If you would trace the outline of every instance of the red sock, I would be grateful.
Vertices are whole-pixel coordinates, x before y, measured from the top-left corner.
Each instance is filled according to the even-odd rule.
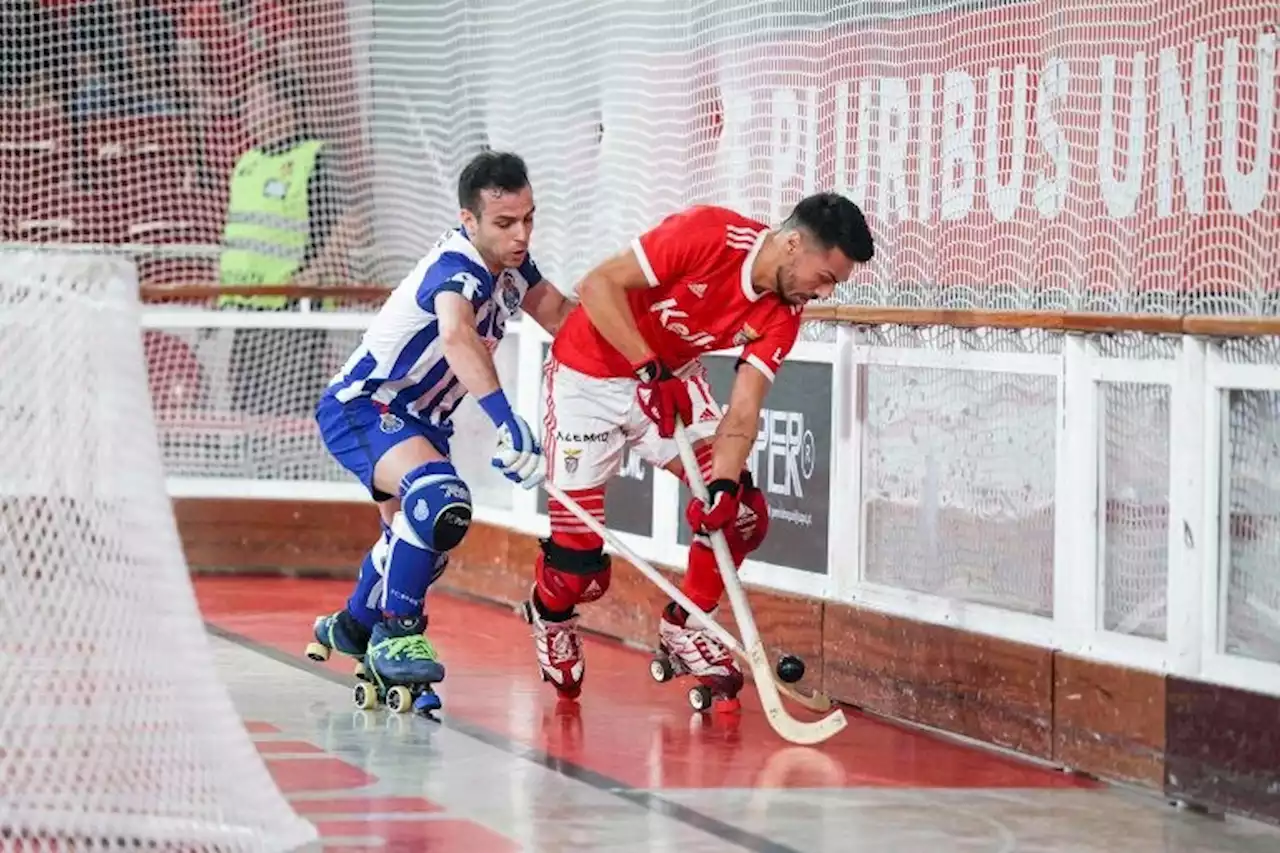
[[[548,613],[555,614],[568,614],[582,599],[582,587],[589,579],[582,576],[569,575],[546,565],[544,557],[540,552],[535,571],[536,598]],[[602,547],[603,540],[578,519],[573,513],[556,500],[549,499],[548,510],[551,526],[551,540],[558,545],[579,551],[592,551]],[[605,491],[602,487],[566,493],[603,525]]]
[[[689,597],[692,602],[703,610],[708,611],[717,605],[724,591],[724,586],[713,551],[708,545],[695,542],[690,545],[686,572],[681,585],[681,590]],[[713,445],[709,441],[695,447],[695,453],[704,482],[708,482],[711,478],[713,457]]]
[[[686,572],[681,584],[681,589],[695,605],[704,611],[708,611],[717,605],[724,591],[724,586],[713,551],[706,545],[696,542],[690,546]]]

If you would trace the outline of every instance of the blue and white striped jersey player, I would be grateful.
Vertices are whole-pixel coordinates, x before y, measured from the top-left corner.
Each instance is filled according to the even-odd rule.
[[[523,160],[511,153],[483,152],[463,168],[458,185],[461,227],[446,233],[391,294],[372,321],[359,346],[323,394],[316,411],[323,440],[331,455],[366,486],[380,510],[384,531],[363,562],[353,593],[341,611],[317,618],[307,656],[324,661],[333,649],[361,660],[356,673],[386,690],[401,684],[414,692],[444,679],[445,671],[426,635],[426,590],[443,573],[449,554],[468,532],[472,511],[469,489],[450,462],[451,416],[465,395],[471,393],[497,429],[492,464],[524,488],[535,488],[544,478],[543,451],[528,423],[514,411],[499,382],[492,355],[504,336],[506,321],[521,308],[553,336],[573,303],[541,275],[527,252],[534,220],[534,199]],[[434,710],[440,703],[433,691],[423,690],[414,704],[418,710]]]

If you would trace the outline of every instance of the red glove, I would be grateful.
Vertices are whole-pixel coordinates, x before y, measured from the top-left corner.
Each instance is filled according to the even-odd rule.
[[[660,438],[671,439],[675,431],[675,419],[677,414],[686,426],[692,422],[692,403],[684,381],[674,376],[668,368],[655,358],[633,367],[640,383],[637,389],[637,400],[648,418],[657,424]]]
[[[686,519],[694,533],[705,533],[726,528],[737,519],[739,506],[739,482],[727,479],[717,479],[708,484],[708,502],[704,503],[695,497],[691,499],[686,508]]]
[[[743,550],[744,556],[760,547],[766,537],[770,519],[768,504],[761,490],[755,487],[750,472],[744,470],[741,477],[741,487],[739,502],[749,512],[738,520],[738,544]]]

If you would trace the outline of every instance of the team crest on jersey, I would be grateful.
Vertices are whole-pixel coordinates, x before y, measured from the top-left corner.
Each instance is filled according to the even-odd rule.
[[[385,411],[380,415],[379,430],[385,434],[393,434],[403,429],[405,423],[400,417],[389,411]]]
[[[582,451],[579,449],[571,449],[563,451],[565,471],[572,476],[577,472],[579,465]]]
[[[706,283],[699,282],[697,283],[689,283],[688,288],[694,295],[700,299],[704,297],[707,287]]]
[[[517,286],[507,273],[504,273],[501,285],[501,297],[504,308],[509,315],[514,314],[518,309],[520,302],[520,297],[519,290]]]
[[[743,346],[760,338],[760,333],[755,330],[748,324],[744,324],[743,326],[733,338],[733,346]]]

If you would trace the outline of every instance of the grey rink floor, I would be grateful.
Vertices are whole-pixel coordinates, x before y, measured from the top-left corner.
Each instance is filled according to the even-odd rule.
[[[538,704],[514,699],[503,731],[444,714],[441,721],[353,708],[350,680],[279,651],[214,634],[218,671],[270,770],[297,810],[320,828],[324,851],[430,851],[434,853],[503,853],[507,851],[676,851],[680,853],[816,851],[909,853],[1280,853],[1280,830],[1242,819],[1220,819],[1175,809],[1154,796],[1120,790],[859,787],[647,788],[613,782],[610,777],[552,756],[537,745],[549,719]],[[501,690],[509,676],[495,670],[465,682]],[[783,751],[779,762],[815,760],[811,751]],[[617,739],[649,739],[649,731],[616,731]],[[674,745],[654,739],[655,762]],[[609,750],[607,741],[591,748]]]

